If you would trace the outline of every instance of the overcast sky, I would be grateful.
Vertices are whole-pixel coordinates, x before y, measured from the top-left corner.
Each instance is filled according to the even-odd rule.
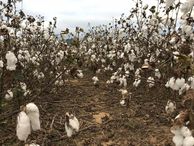
[[[88,24],[89,21],[93,27],[93,25],[106,24],[112,21],[114,16],[114,18],[119,18],[119,16],[123,13],[128,14],[130,10],[130,9],[134,3],[132,0],[23,0],[23,8],[25,12],[34,14],[35,15],[39,14],[45,16],[46,20],[52,20],[52,18],[56,16],[58,19],[58,29],[62,29],[67,27],[71,29],[77,26],[82,26],[80,27],[86,28]],[[142,0],[146,3],[150,0]],[[155,1],[157,0],[151,0],[153,1],[151,2]]]

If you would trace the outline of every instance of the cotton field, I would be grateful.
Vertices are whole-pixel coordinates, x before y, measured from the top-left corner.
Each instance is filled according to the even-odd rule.
[[[32,16],[21,10],[17,10],[17,5],[20,1],[15,0],[6,2],[0,2],[0,92],[0,145],[27,146],[94,146],[112,146],[194,146],[193,130],[194,126],[194,114],[193,110],[194,98],[194,32],[193,27],[194,23],[193,12],[194,0],[181,1],[177,0],[158,0],[158,4],[154,6],[145,4],[142,0],[132,1],[134,6],[128,14],[123,14],[112,22],[92,27],[86,30],[78,26],[72,33],[68,27],[56,35],[57,17],[53,17],[48,26],[43,16]]]

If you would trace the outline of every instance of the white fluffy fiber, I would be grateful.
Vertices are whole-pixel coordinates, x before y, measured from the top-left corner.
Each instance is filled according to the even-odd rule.
[[[23,141],[27,141],[26,140],[31,132],[30,121],[29,117],[27,116],[25,112],[21,111],[23,112],[20,112],[17,118],[17,121],[16,134],[19,140]]]
[[[188,13],[188,11],[189,13],[192,8],[194,4],[194,0],[188,0],[182,5],[181,10],[181,12],[184,14]]]
[[[65,124],[65,126],[66,132],[68,137],[70,137],[75,133],[73,132],[78,132],[79,130],[79,125],[80,127],[78,119],[74,116],[72,117],[74,118],[69,118],[69,127],[66,122]]]
[[[17,58],[16,57],[14,53],[10,51],[9,50],[6,54],[5,58],[7,59],[7,68],[6,66],[7,70],[8,70],[12,71],[16,69]]]
[[[188,127],[184,126],[180,127],[182,128],[177,128],[170,131],[174,134],[175,134],[172,140],[174,142],[175,146],[194,146],[194,138],[191,133],[191,132]]]
[[[26,112],[29,117],[31,124],[32,129],[33,131],[40,130],[40,123],[39,114],[39,110],[37,106],[33,103],[28,103],[26,106]]]
[[[167,9],[171,6],[172,6],[175,0],[167,0],[165,1],[166,5],[166,9]]]

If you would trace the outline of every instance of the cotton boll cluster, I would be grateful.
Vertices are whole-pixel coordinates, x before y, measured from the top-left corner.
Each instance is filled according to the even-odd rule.
[[[7,100],[11,100],[13,97],[14,96],[12,90],[11,89],[7,90],[7,91],[4,98]]]
[[[174,144],[176,145],[174,146],[193,146],[194,144],[194,137],[193,137],[189,128],[185,126],[179,127],[180,126],[175,126],[171,128],[171,131],[174,135],[173,139],[172,139]]]
[[[68,137],[70,137],[75,134],[75,133],[79,131],[80,124],[79,123],[78,119],[72,114],[66,113],[65,125],[65,129]]]
[[[14,53],[10,51],[9,50],[6,54],[5,59],[6,57],[7,63],[7,67],[6,65],[7,70],[8,70],[12,71],[16,69],[16,68],[17,59]]]
[[[23,141],[27,142],[26,141],[28,137],[31,133],[31,130],[35,131],[40,130],[40,126],[39,111],[38,107],[33,103],[29,103],[24,107],[22,107],[22,110],[18,115],[17,119],[16,134],[19,140]]]
[[[181,89],[185,84],[185,79],[183,78],[176,78],[176,79],[173,77],[172,77],[168,80],[170,81],[166,81],[168,82],[164,85],[168,88],[170,87],[172,90],[177,91]]]

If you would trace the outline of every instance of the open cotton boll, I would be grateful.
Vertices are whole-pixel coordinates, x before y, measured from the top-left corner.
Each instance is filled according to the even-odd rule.
[[[3,68],[4,64],[2,60],[0,60],[0,68]]]
[[[191,132],[189,128],[185,126],[182,126],[181,130],[181,134],[185,137],[191,136],[192,133]]]
[[[185,79],[183,78],[177,78],[175,82],[175,83],[178,87],[179,89],[183,87],[185,83]]]
[[[11,100],[13,97],[13,93],[10,89],[6,91],[8,92],[6,93],[4,98],[7,100]]]
[[[33,103],[29,103],[27,104],[25,109],[28,116],[30,120],[32,129],[33,131],[40,130],[40,123],[39,114],[39,110],[37,106]]]
[[[179,91],[179,95],[181,95],[185,92],[190,89],[190,87],[186,82],[181,88]]]
[[[92,79],[95,86],[99,81],[99,80],[97,76],[94,76]]]
[[[189,84],[192,90],[193,88],[194,90],[194,77],[189,77],[188,80]]]
[[[159,80],[161,78],[161,74],[159,70],[160,69],[155,69],[155,78],[156,76]]]
[[[176,135],[172,138],[174,139],[172,140],[175,145],[176,146],[183,146],[183,141],[184,137],[181,135]]]
[[[7,63],[7,68],[6,66],[7,70],[8,70],[12,71],[16,69],[17,58],[16,57],[14,53],[10,51],[9,50],[6,54],[5,59],[6,57]]]
[[[22,112],[20,112],[17,118],[16,134],[19,140],[24,141],[26,141],[30,133],[31,133],[30,120],[29,118],[23,110]]]
[[[165,1],[166,7],[164,8],[168,9],[171,5],[172,6],[175,0],[167,0]]]
[[[153,77],[148,77],[147,81],[148,85],[150,88],[154,86],[155,85],[155,81]]]
[[[194,4],[194,1],[192,0],[187,0],[186,2],[182,4],[181,11],[184,15],[185,14],[189,12],[190,12],[190,11],[192,8]]]
[[[84,76],[82,70],[77,70],[78,74],[77,72],[77,76],[80,78],[83,78]]]
[[[66,117],[65,121],[66,119],[65,125],[65,129],[68,137],[70,137],[74,134],[79,131],[79,125],[80,127],[78,119],[72,114],[66,113]]]
[[[183,146],[194,146],[194,137],[192,136],[188,136],[184,138],[183,142]]]
[[[188,36],[190,36],[193,32],[192,26],[188,25],[183,25],[182,27],[182,31]]]
[[[137,78],[138,79],[135,79],[134,83],[133,81],[133,86],[138,87],[141,82],[141,79]]]
[[[176,103],[171,101],[172,100],[168,100],[166,107],[165,105],[165,110],[167,114],[172,114],[176,109]]]

